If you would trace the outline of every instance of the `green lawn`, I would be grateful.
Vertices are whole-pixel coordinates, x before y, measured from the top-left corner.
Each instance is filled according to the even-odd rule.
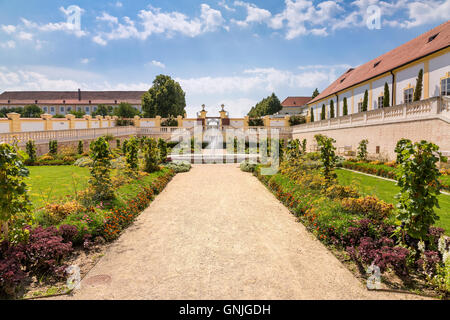
[[[30,188],[30,197],[34,208],[39,208],[43,206],[48,202],[58,200],[69,195],[73,195],[75,191],[80,191],[86,189],[88,180],[90,175],[88,168],[84,168],[73,166],[38,166],[36,167],[29,167],[30,175],[26,180]]]
[[[400,190],[398,186],[394,182],[368,176],[362,174],[341,169],[336,170],[339,182],[344,185],[353,185],[362,193],[366,195],[375,195],[380,199],[392,204],[396,204],[397,200],[393,197],[398,194]],[[442,194],[439,198],[440,209],[436,208],[436,213],[440,216],[440,220],[435,225],[445,229],[447,235],[450,235],[450,196]]]

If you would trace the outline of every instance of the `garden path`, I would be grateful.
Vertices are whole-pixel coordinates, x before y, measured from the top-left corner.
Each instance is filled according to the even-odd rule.
[[[422,298],[411,294],[384,292],[370,292],[318,241],[296,219],[255,177],[248,173],[241,172],[236,164],[228,165],[194,165],[190,172],[177,175],[167,187],[109,249],[106,254],[82,281],[82,287],[71,297],[67,296],[62,299],[377,299],[417,299]]]

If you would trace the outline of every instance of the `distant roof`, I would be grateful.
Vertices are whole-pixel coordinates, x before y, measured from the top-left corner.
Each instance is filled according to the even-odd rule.
[[[300,107],[305,105],[313,98],[309,97],[288,97],[280,104],[284,107]]]
[[[354,69],[349,69],[319,95],[308,103],[312,103],[355,85],[382,74],[413,61],[450,46],[450,19],[448,21],[429,31],[406,43]]]
[[[37,99],[39,104],[61,104],[65,101],[66,104],[82,104],[91,102],[93,104],[113,104],[116,102],[141,103],[141,98],[145,91],[80,91],[81,100],[79,100],[79,91],[7,91],[1,94],[0,95],[0,103],[8,103],[8,99],[11,104],[34,104]]]

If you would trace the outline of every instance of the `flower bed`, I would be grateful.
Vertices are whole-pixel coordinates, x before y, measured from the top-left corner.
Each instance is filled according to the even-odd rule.
[[[353,261],[360,271],[360,276],[367,277],[365,270],[373,263],[379,267],[384,277],[394,277],[408,287],[414,289],[424,286],[438,294],[448,295],[450,288],[450,274],[448,268],[448,252],[450,243],[443,236],[444,230],[439,228],[431,227],[422,248],[417,240],[397,231],[399,224],[396,220],[394,207],[372,196],[361,197],[355,189],[341,186],[335,183],[330,186],[326,185],[318,170],[307,169],[306,161],[299,161],[301,164],[283,163],[280,172],[272,176],[261,176],[259,165],[253,174],[269,188],[273,193],[318,239],[335,252],[339,252],[347,261]]]

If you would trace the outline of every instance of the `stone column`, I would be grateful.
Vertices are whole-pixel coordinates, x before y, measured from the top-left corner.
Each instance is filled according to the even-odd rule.
[[[265,128],[266,127],[270,127],[270,116],[266,115],[268,116],[265,116],[263,119]]]
[[[249,125],[249,116],[245,116],[244,119],[244,129],[248,129]]]
[[[105,116],[105,121],[107,121],[107,127],[110,128],[111,126],[111,116]]]
[[[183,118],[180,114],[177,118],[178,123],[178,127],[181,128],[183,127]]]
[[[42,114],[41,117],[43,119],[44,123],[44,131],[53,130],[52,121],[52,117],[54,117],[50,114]]]
[[[84,115],[83,117],[87,122],[87,127],[88,129],[91,128],[91,119],[92,119],[91,115]]]
[[[155,127],[159,127],[157,128],[161,127],[161,116],[156,116],[155,121]]]
[[[140,118],[139,116],[135,116],[133,120],[134,124],[135,127],[138,128],[140,127]]]
[[[285,123],[284,126],[286,127],[290,127],[290,122],[289,124],[290,117],[288,114],[287,117],[286,115],[284,119]]]
[[[21,130],[21,122],[20,117],[22,116],[18,113],[8,113],[7,116],[10,121],[10,132],[20,132]]]
[[[75,115],[71,114],[67,114],[66,117],[67,121],[68,119],[69,125],[69,129],[75,129],[75,117],[76,119]]]
[[[102,128],[103,126],[103,117],[101,115],[97,115],[96,118],[98,120],[99,124],[99,128]]]

